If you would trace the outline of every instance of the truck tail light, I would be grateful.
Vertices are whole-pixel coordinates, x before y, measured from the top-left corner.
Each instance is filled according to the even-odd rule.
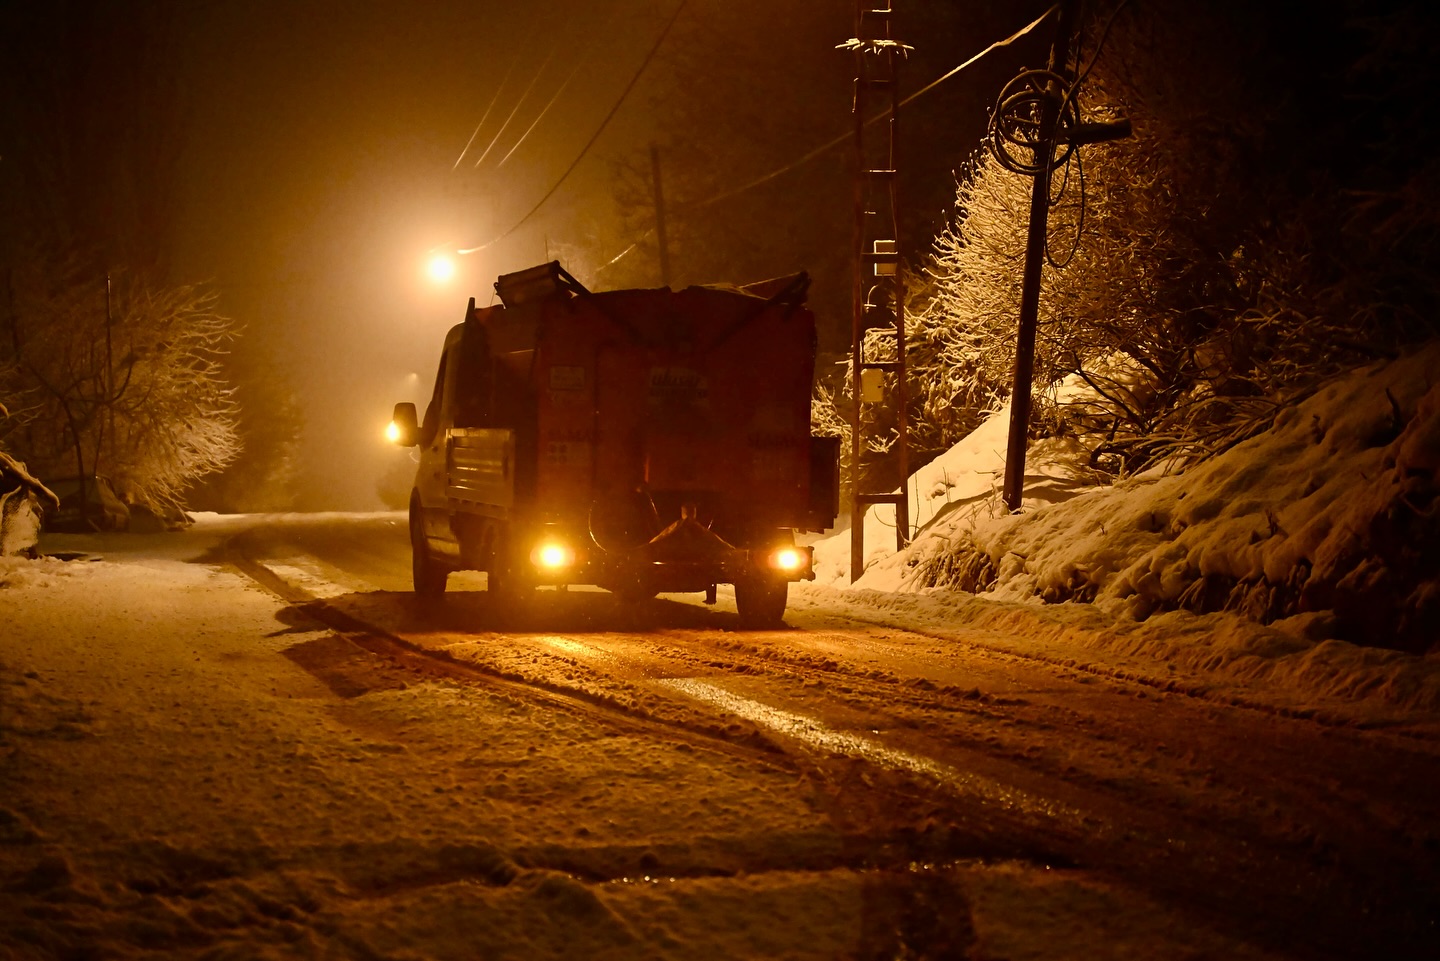
[[[783,547],[772,552],[769,556],[769,563],[771,567],[779,571],[790,572],[802,571],[808,566],[809,558],[806,551],[793,547]]]
[[[557,571],[573,566],[575,562],[575,553],[573,549],[563,543],[546,540],[537,545],[531,553],[531,561],[534,566],[542,570],[551,571]]]

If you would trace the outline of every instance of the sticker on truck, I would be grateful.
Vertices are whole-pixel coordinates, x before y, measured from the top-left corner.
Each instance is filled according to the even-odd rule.
[[[652,405],[663,406],[704,406],[708,404],[708,381],[700,372],[690,368],[673,366],[650,367],[649,376],[649,400]]]

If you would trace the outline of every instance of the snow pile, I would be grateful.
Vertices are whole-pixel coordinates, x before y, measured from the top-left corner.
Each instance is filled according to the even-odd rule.
[[[56,578],[68,576],[70,569],[66,562],[56,558],[45,556],[32,560],[22,556],[8,556],[0,555],[0,589],[8,588],[41,587],[53,584]]]
[[[1008,402],[963,440],[912,474],[907,490],[911,528],[924,531],[934,527],[967,528],[1002,511],[1001,496],[1010,411]],[[1039,441],[1028,450],[1023,505],[1028,508],[1064,501],[1102,481],[1088,466],[1088,453],[1074,437]],[[895,509],[886,503],[867,510],[864,520],[865,573],[861,587],[877,590],[901,588],[889,562],[896,554]],[[848,527],[814,545],[817,582],[839,588],[849,584],[851,535]],[[1061,389],[1070,397],[1078,389],[1072,383]]]

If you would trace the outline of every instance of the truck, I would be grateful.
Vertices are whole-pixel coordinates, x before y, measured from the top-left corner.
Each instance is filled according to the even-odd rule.
[[[533,595],[538,586],[596,585],[634,604],[662,593],[701,593],[713,605],[719,584],[732,584],[737,612],[746,627],[775,626],[782,621],[791,582],[815,579],[813,549],[797,542],[797,535],[830,529],[838,513],[838,438],[811,435],[811,407],[817,325],[805,302],[810,280],[805,273],[746,286],[718,285],[591,292],[554,261],[497,278],[498,303],[478,308],[472,296],[463,318],[446,336],[425,416],[411,402],[396,403],[388,433],[396,444],[419,449],[408,512],[414,593],[438,600],[454,571],[482,571],[495,602],[508,606]]]

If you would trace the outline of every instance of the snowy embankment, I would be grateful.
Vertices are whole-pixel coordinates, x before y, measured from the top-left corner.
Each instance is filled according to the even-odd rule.
[[[1398,360],[1371,366],[1337,378],[1296,406],[1281,410],[1271,429],[1181,474],[1137,477],[1112,486],[1095,486],[1086,474],[1086,445],[1072,440],[1038,443],[1028,455],[1024,512],[1005,516],[999,498],[1008,410],[1001,410],[963,442],[912,476],[910,505],[918,532],[909,550],[895,553],[893,517],[878,509],[866,518],[867,571],[849,586],[850,532],[845,530],[815,547],[820,582],[840,589],[925,595],[924,605],[869,593],[870,603],[902,608],[940,628],[949,620],[1003,631],[1017,615],[1015,603],[976,604],[971,601],[1014,602],[1090,649],[1280,687],[1299,705],[1317,697],[1382,703],[1394,708],[1440,708],[1440,555],[1434,506],[1440,483],[1440,346],[1438,342]]]

